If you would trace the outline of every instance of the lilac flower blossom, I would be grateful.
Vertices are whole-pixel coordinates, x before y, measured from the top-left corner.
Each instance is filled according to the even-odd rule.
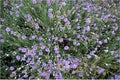
[[[17,60],[20,60],[20,56],[18,54],[16,57]]]
[[[64,49],[65,50],[69,50],[69,46],[65,46]]]
[[[103,68],[99,68],[98,73],[101,74],[106,70]]]
[[[6,32],[10,32],[11,30],[8,26],[6,29]]]
[[[13,65],[12,67],[11,65],[10,70],[13,71],[14,69]]]

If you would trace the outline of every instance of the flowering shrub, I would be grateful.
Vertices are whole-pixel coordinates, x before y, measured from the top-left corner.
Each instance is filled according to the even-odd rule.
[[[120,21],[120,0],[2,0],[1,3],[2,4],[0,22],[1,20],[0,29],[0,59],[1,63],[0,72],[0,78],[3,79],[9,78],[7,79],[120,79],[120,71],[119,67],[120,61]]]

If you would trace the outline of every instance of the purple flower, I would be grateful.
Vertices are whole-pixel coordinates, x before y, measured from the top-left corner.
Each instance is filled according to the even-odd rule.
[[[76,69],[78,67],[78,63],[74,63],[70,65],[71,68]]]
[[[42,40],[43,39],[42,36],[39,36],[39,40]]]
[[[31,39],[32,40],[36,38],[36,36],[35,35],[31,36],[30,40]]]
[[[41,49],[45,49],[45,46],[43,45],[41,45]]]
[[[78,77],[79,75],[79,77],[83,77],[83,73],[79,73]]]
[[[59,50],[58,46],[55,46],[54,49],[54,51],[58,51]]]
[[[47,5],[50,6],[51,4],[50,0],[47,0]]]
[[[23,80],[25,79],[19,78],[17,79],[19,80]]]
[[[90,51],[90,55],[94,55],[95,52],[94,51]]]
[[[90,26],[86,26],[88,27],[85,27],[85,30],[89,32],[90,30]]]
[[[77,41],[73,41],[73,45],[77,45]]]
[[[4,39],[1,39],[0,42],[3,43],[4,43]]]
[[[89,18],[87,18],[86,21],[86,23],[90,24],[91,23],[91,19]]]
[[[91,55],[87,55],[88,60],[89,59],[93,57]]]
[[[37,46],[35,44],[32,48],[33,51],[36,51],[37,50]]]
[[[52,13],[53,9],[51,7],[49,10],[48,8],[48,13]]]
[[[26,74],[22,77],[27,78],[29,76]]]
[[[57,41],[58,39],[58,37],[54,37],[54,40]]]
[[[102,41],[98,41],[98,44],[102,45],[104,43]]]
[[[99,68],[98,73],[101,74],[106,70],[102,68]]]
[[[58,52],[56,56],[57,58],[61,57],[61,56]]]
[[[115,33],[115,31],[110,32],[114,35]]]
[[[3,50],[0,50],[0,53],[3,53]]]
[[[12,67],[11,65],[10,70],[13,71],[14,69],[13,65]]]
[[[29,63],[31,59],[32,58],[27,58],[26,62]]]
[[[21,57],[23,58],[20,60],[25,61],[26,60],[25,57]]]
[[[48,48],[45,49],[46,52],[50,52],[50,49]]]
[[[23,39],[24,41],[27,37],[24,35],[20,37]]]
[[[63,38],[61,38],[60,37],[59,42],[63,42]]]
[[[77,26],[77,29],[80,29],[80,26]]]
[[[48,13],[49,18],[52,19],[54,17],[52,13]]]
[[[111,55],[113,55],[115,52],[116,51],[111,51]]]
[[[26,48],[22,48],[21,51],[23,52],[27,52],[27,49]]]
[[[104,43],[108,43],[108,40],[106,39],[105,38]]]
[[[6,32],[10,32],[11,30],[8,26],[6,29]]]
[[[0,37],[3,37],[2,33],[1,35],[0,33]]]
[[[65,50],[69,50],[69,46],[65,46],[64,49]]]
[[[42,72],[41,75],[42,77],[46,77],[47,75],[47,73],[46,72]]]
[[[57,54],[61,52],[58,50],[55,51],[56,55]]]
[[[17,60],[20,60],[20,56],[18,54],[16,57]]]
[[[73,74],[77,73],[73,70],[72,73]]]
[[[43,55],[43,52],[41,51],[40,50],[39,55]]]
[[[120,63],[120,59],[117,59],[117,62]]]
[[[37,4],[37,0],[32,0],[33,4]]]
[[[40,28],[38,23],[35,24],[35,29],[39,30],[38,29]]]
[[[77,36],[78,39],[82,37],[81,36],[79,33]]]
[[[66,18],[62,19],[65,21],[63,22],[68,22],[68,19]]]
[[[16,11],[16,17],[19,17],[19,11]]]
[[[119,79],[118,80],[120,79],[120,75],[115,75],[115,79]]]

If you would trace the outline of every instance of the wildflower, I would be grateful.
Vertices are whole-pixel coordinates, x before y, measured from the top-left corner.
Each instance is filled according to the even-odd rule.
[[[105,38],[104,43],[108,43],[108,40],[106,39]]]
[[[86,21],[87,24],[90,24],[91,23],[91,19],[89,18],[87,18]]]
[[[31,35],[31,40],[35,39],[36,37],[34,34],[32,37]]]
[[[16,77],[16,72],[15,71],[11,73],[10,76],[12,79],[15,75]]]
[[[77,73],[73,70],[72,73],[73,74]]]
[[[42,72],[41,75],[42,77],[46,77],[47,75],[47,73],[46,72]]]
[[[104,43],[102,41],[98,41],[98,44],[102,45]]]
[[[75,69],[78,67],[78,63],[76,62],[77,63],[73,63],[69,66],[72,68]]]
[[[3,37],[2,33],[1,35],[0,33],[0,37]]]
[[[117,59],[117,62],[120,63],[120,59]]]
[[[110,32],[114,35],[115,33],[115,31]]]
[[[50,52],[50,49],[48,48],[45,49],[46,52]]]
[[[8,26],[6,29],[6,32],[10,32],[11,30]]]
[[[37,46],[35,44],[32,48],[33,51],[36,51],[37,50]]]
[[[20,37],[23,39],[24,41],[27,37],[24,35]]]
[[[25,57],[21,57],[23,58],[20,60],[25,61],[26,60]]]
[[[63,38],[61,38],[60,37],[59,42],[63,42]]]
[[[48,8],[48,13],[52,13],[53,9],[51,7],[49,10]]]
[[[35,29],[39,30],[38,29],[40,28],[38,23],[35,23]]]
[[[88,60],[89,59],[93,57],[91,55],[87,55]]]
[[[77,36],[78,39],[82,37],[81,36],[79,33]]]
[[[19,11],[16,11],[16,17],[19,17]]]
[[[41,45],[41,49],[45,49],[45,46],[43,45]]]
[[[27,78],[29,76],[26,74],[22,77]]]
[[[85,27],[85,30],[89,32],[90,30],[90,26],[86,26],[88,27]]]
[[[59,4],[61,7],[66,5],[66,3],[64,2],[60,2]]]
[[[27,52],[27,49],[26,48],[22,48],[21,51],[23,52]]]
[[[50,6],[51,5],[51,1],[49,0],[47,0],[47,5]]]
[[[0,39],[0,42],[3,43],[5,42],[4,39]]]
[[[57,52],[55,53],[57,53],[56,57],[58,58],[62,56]]]
[[[3,50],[0,50],[0,53],[3,53]]]
[[[37,4],[37,0],[32,0],[33,4]]]
[[[40,50],[39,55],[43,55],[43,52],[41,51]]]
[[[12,67],[11,65],[10,70],[13,71],[14,69],[13,65]]]
[[[101,74],[106,70],[103,68],[99,68],[98,73]]]
[[[44,38],[41,36],[39,36],[39,40],[42,40]]]
[[[66,18],[62,19],[65,21],[63,22],[68,22],[68,19]]]
[[[49,18],[52,19],[53,18],[53,14],[52,13],[48,13]]]
[[[18,54],[16,57],[17,60],[20,60],[20,56]]]
[[[78,77],[79,75],[79,77],[83,77],[83,73],[79,73]]]
[[[54,51],[58,51],[59,49],[58,45],[57,47],[56,45],[54,48]]]
[[[64,49],[65,50],[69,50],[69,46],[65,46]]]
[[[77,29],[80,29],[80,26],[77,26]]]

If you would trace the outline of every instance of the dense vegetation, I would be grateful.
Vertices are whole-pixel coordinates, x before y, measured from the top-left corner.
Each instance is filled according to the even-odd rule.
[[[3,79],[61,79],[116,79],[120,79],[120,0],[1,0],[0,3],[0,43],[0,78]]]

